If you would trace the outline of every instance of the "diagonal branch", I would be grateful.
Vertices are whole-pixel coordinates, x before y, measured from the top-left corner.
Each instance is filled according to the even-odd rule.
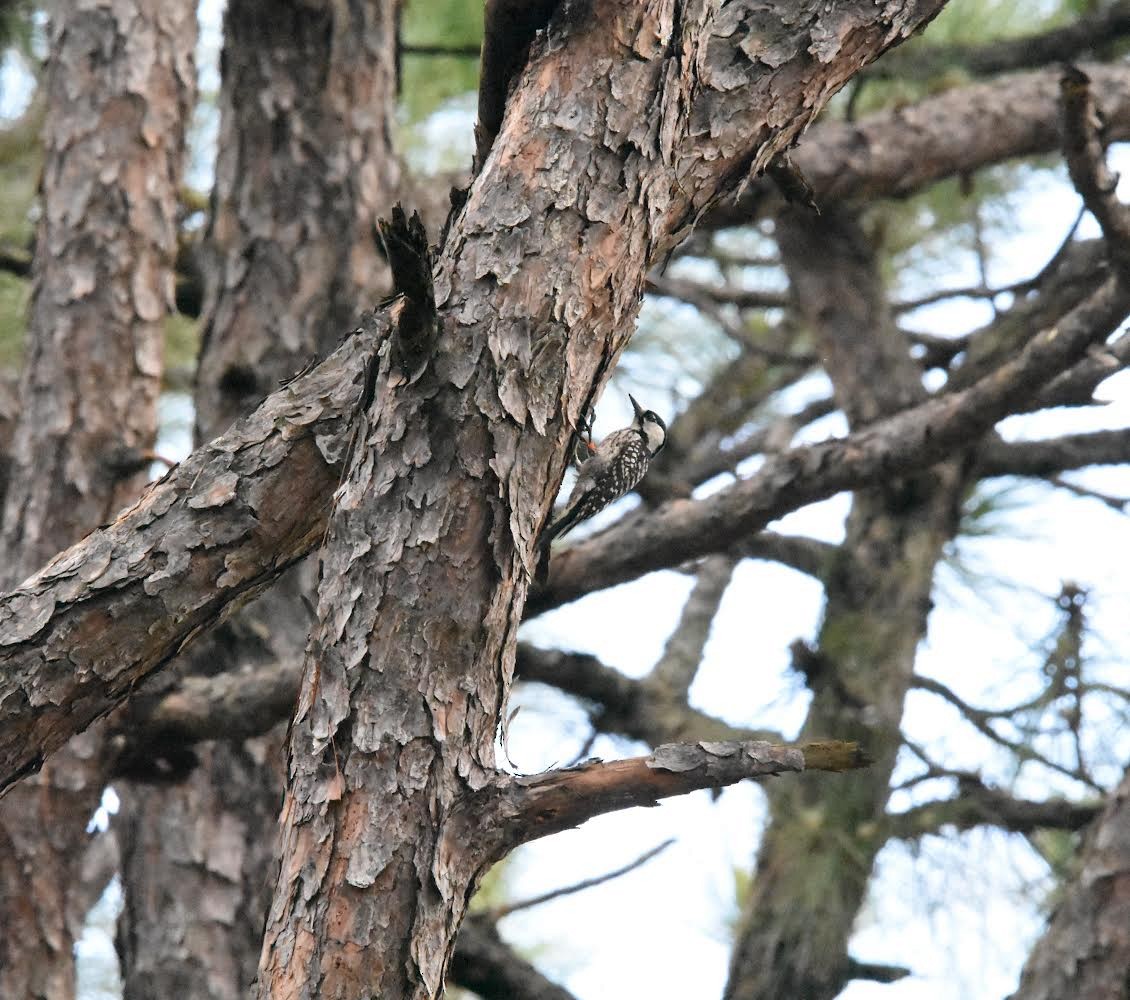
[[[234,604],[250,599],[317,543],[325,529],[328,503],[367,361],[383,329],[376,321],[350,338],[329,360],[271,397],[224,436],[197,450],[112,524],[91,534],[0,602],[0,789],[37,768],[46,755],[127,697],[134,687]],[[1130,305],[1130,297],[1111,279],[1012,359],[965,390],[923,404],[848,437],[771,456],[756,475],[701,501],[680,501],[584,542],[558,557],[549,587],[533,595],[527,611],[536,613],[590,591],[727,548],[789,510],[867,481],[876,473],[924,467],[983,432],[1118,325]]]
[[[765,730],[752,730],[733,726],[723,720],[700,711],[677,699],[662,696],[653,685],[628,677],[605,665],[589,654],[543,649],[520,643],[517,656],[516,673],[519,680],[543,683],[595,704],[597,708],[592,713],[592,725],[599,731],[618,734],[656,746],[677,739],[780,741],[781,735]]]
[[[37,767],[50,752],[129,696],[138,683],[173,657],[190,639],[269,586],[284,570],[320,543],[367,360],[385,331],[375,320],[352,336],[327,361],[272,396],[224,435],[201,447],[147,491],[139,502],[65,552],[0,602],[0,790]]]
[[[1120,37],[1130,33],[1130,1],[1116,0],[1099,9],[1085,12],[1067,24],[1013,38],[998,39],[975,45],[932,45],[928,43],[890,53],[867,72],[868,76],[898,79],[923,79],[955,67],[977,76],[1010,72],[1076,58],[1081,54],[1107,46]]]
[[[610,762],[594,762],[530,777],[508,777],[501,784],[484,789],[462,820],[496,824],[487,836],[504,855],[518,845],[569,829],[599,815],[635,806],[655,806],[659,800],[705,788],[718,788],[748,779],[809,770],[841,772],[867,766],[869,760],[856,743],[829,742],[790,746],[760,742],[736,741],[662,745],[648,756]]]
[[[1089,76],[1076,66],[1066,66],[1060,80],[1063,107],[1063,139],[1064,153],[1071,179],[1087,208],[1097,220],[1106,240],[1110,259],[1124,280],[1130,279],[1130,213],[1115,197],[1117,178],[1106,165],[1104,153],[1104,139],[1100,132],[1099,114]]]
[[[915,103],[875,113],[854,123],[826,121],[814,126],[791,156],[812,187],[817,204],[825,207],[836,201],[882,197],[906,197],[941,179],[968,174],[988,165],[1009,159],[1053,152],[1059,150],[1059,70],[1053,69],[1026,73],[948,90]],[[1095,98],[1104,111],[1109,142],[1130,138],[1130,68],[1089,64],[1084,67],[1094,84]],[[770,210],[776,199],[769,181],[752,184],[738,201],[719,204],[702,222],[709,229],[743,224]]]
[[[568,895],[578,893],[618,878],[642,866],[675,843],[675,838],[669,838],[648,850],[628,863],[608,872],[522,900],[515,901],[492,909],[488,914],[491,921],[497,921],[517,911],[529,909]]]
[[[1053,439],[1007,442],[995,437],[986,441],[978,451],[977,462],[978,477],[1014,475],[1036,477],[1049,477],[1061,472],[1090,466],[1122,464],[1130,462],[1130,428],[1114,429],[1063,435]]]
[[[1044,382],[1079,358],[1091,344],[1102,341],[1120,324],[1130,307],[1130,295],[1110,278],[1101,287],[1050,328],[1037,335],[1021,352],[965,390],[937,398],[872,424],[844,439],[796,449],[768,458],[756,474],[703,500],[671,502],[651,515],[605,531],[557,555],[548,586],[530,597],[528,613],[540,613],[596,589],[634,578],[646,572],[727,549],[740,537],[758,530],[788,511],[869,481],[876,473],[890,474],[929,466],[956,448],[967,446],[1039,389]]]

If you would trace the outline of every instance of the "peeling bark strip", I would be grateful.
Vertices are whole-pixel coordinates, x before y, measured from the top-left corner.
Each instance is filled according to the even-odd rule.
[[[394,300],[391,304],[393,327],[391,344],[393,376],[397,384],[410,384],[421,376],[434,349],[440,330],[433,285],[434,263],[424,225],[416,211],[409,221],[399,203],[393,207],[391,219],[379,219],[378,226],[393,275]],[[372,400],[373,387],[368,383],[360,405],[366,410]]]
[[[433,361],[414,385],[390,388],[385,354],[323,553],[318,618],[292,732],[280,878],[265,934],[258,993],[261,998],[434,998],[441,992],[455,937],[484,860],[446,825],[465,797],[495,780],[494,742],[508,693],[535,539],[563,472],[574,427],[602,387],[628,338],[649,268],[676,244],[708,206],[774,160],[853,72],[935,13],[942,3],[886,4],[877,18],[872,2],[765,4],[623,0],[593,5],[566,2],[555,14],[507,104],[501,130],[447,238],[434,283],[444,327]]]

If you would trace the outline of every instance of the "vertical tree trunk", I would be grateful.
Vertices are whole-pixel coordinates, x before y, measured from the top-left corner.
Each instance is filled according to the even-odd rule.
[[[1089,832],[1081,853],[1080,868],[1063,890],[1063,897],[1053,914],[1043,937],[1037,942],[1024,969],[1018,990],[1010,1000],[1126,1000],[1130,995],[1130,771],[1126,773]]]
[[[204,341],[197,381],[198,439],[207,440],[247,411],[315,355],[325,353],[355,326],[360,312],[374,306],[386,272],[376,241],[375,218],[386,211],[400,180],[399,162],[391,155],[396,86],[397,0],[285,0],[232,0],[226,12],[220,130],[212,210],[203,259],[206,295],[202,324]]]
[[[832,1000],[850,979],[847,944],[867,888],[874,859],[885,842],[884,815],[890,777],[900,743],[900,721],[919,643],[925,634],[935,567],[946,543],[955,534],[964,481],[959,462],[946,462],[927,472],[855,492],[840,560],[827,581],[827,603],[816,649],[797,654],[813,696],[802,737],[828,736],[859,740],[877,760],[872,767],[830,787],[824,776],[811,775],[805,782],[769,786],[770,822],[759,851],[755,878],[732,961],[726,1000],[777,1000],[784,997]],[[872,247],[857,220],[843,210],[819,216],[800,211],[783,213],[777,228],[781,251],[802,315],[814,332],[838,401],[854,428],[915,403],[924,397],[920,376],[890,318]]]
[[[109,6],[89,0],[59,6],[49,30],[50,55],[41,220],[38,231],[26,364],[0,543],[5,555],[4,587],[9,586],[112,514],[144,484],[156,428],[156,403],[162,369],[162,323],[171,306],[177,195],[182,170],[184,130],[194,96],[195,9],[193,3],[131,0]],[[68,918],[68,891],[78,884],[88,823],[104,789],[100,737],[92,730],[52,757],[39,775],[12,789],[0,806],[0,997],[65,999],[74,996],[73,942],[78,928]]]
[[[400,171],[390,145],[395,102],[396,4],[370,0],[357,4],[231,0],[226,13],[217,176],[204,254],[206,291],[205,334],[195,396],[197,439],[213,438],[307,360],[331,346],[377,297],[387,272],[374,247],[376,216],[389,210]],[[230,1000],[244,996],[255,975],[276,863],[276,822],[283,789],[282,731],[238,745],[219,742],[201,750],[199,765],[181,785],[125,788],[119,821],[126,903],[118,928],[127,1000],[162,1000],[176,994]],[[311,619],[300,594],[312,592],[309,568],[299,568],[192,651],[177,668],[180,675],[293,663],[302,656]]]
[[[494,743],[513,670],[514,640],[526,596],[535,538],[561,478],[573,427],[600,391],[627,340],[647,273],[709,205],[773,159],[860,65],[930,16],[940,4],[888,5],[881,20],[872,5],[781,4],[776,24],[768,4],[686,2],[680,5],[623,1],[560,6],[510,93],[502,128],[447,238],[434,281],[443,324],[435,352],[414,385],[392,377],[387,356],[382,356],[349,474],[340,492],[323,558],[318,618],[291,736],[280,877],[264,937],[258,995],[263,998],[433,998],[440,995],[455,935],[483,866],[494,860],[468,827],[464,804],[495,777]],[[734,36],[748,39],[753,55],[738,55]],[[773,51],[757,54],[764,37]]]

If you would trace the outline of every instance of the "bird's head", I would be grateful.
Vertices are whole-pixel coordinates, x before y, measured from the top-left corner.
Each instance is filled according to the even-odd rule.
[[[629,398],[633,407],[635,415],[632,426],[640,432],[651,456],[656,455],[665,445],[667,432],[666,423],[653,411],[642,408],[635,398],[629,394]]]

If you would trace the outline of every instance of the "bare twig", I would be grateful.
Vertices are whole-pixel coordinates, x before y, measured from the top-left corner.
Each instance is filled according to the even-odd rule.
[[[790,304],[787,293],[764,291],[756,291],[727,285],[721,286],[685,279],[654,275],[648,281],[648,291],[661,296],[677,299],[699,307],[704,303],[715,305],[731,305],[741,309],[785,308]]]
[[[515,912],[531,908],[562,897],[580,892],[620,877],[642,866],[676,842],[676,838],[669,838],[644,853],[632,861],[612,871],[525,899],[502,905],[489,911],[485,916],[495,922]]]
[[[1028,743],[1011,740],[999,733],[990,723],[994,719],[1006,717],[1007,712],[1003,710],[995,711],[981,709],[969,704],[942,682],[918,675],[913,682],[913,686],[942,698],[959,711],[975,729],[987,738],[1010,751],[1021,761],[1033,761],[1074,780],[1082,783],[1099,792],[1103,791],[1102,787],[1081,769],[1068,768],[1038,752]]]
[[[865,980],[883,983],[892,983],[911,975],[911,970],[905,967],[876,963],[859,961],[849,956],[848,963],[847,978],[857,980]]]
[[[1047,481],[1052,485],[1081,498],[1095,500],[1120,513],[1126,513],[1130,502],[1130,498],[1114,496],[1074,483],[1059,476],[1053,476]]]

